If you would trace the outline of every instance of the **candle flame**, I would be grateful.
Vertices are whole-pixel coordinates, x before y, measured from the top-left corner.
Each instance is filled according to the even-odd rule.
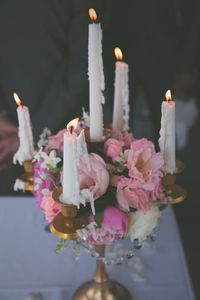
[[[118,47],[117,46],[114,50],[115,55],[118,60],[123,60],[123,55],[121,49]]]
[[[67,130],[73,131],[77,126],[78,122],[79,122],[79,118],[76,118],[72,120],[67,124]]]
[[[91,20],[94,21],[97,19],[97,15],[95,10],[92,8],[90,8],[88,12]]]
[[[18,106],[21,106],[22,104],[22,102],[17,94],[18,93],[13,93],[13,96],[15,101]]]
[[[171,92],[172,91],[168,90],[165,95],[166,101],[169,102],[172,100]]]

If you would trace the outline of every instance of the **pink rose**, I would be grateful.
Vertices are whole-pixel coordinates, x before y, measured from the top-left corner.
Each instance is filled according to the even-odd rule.
[[[99,155],[93,153],[89,154],[89,160],[91,168],[89,171],[84,161],[81,159],[79,166],[79,172],[80,188],[83,189],[88,189],[92,192],[94,199],[96,199],[103,195],[106,191],[108,187],[109,183],[109,174],[106,168],[106,165],[104,161]]]
[[[52,197],[52,193],[46,193],[42,198],[41,204],[40,206],[43,211],[45,215],[45,219],[46,219],[48,223],[51,223],[52,221],[56,216],[58,214],[61,212],[61,205],[55,202]]]
[[[104,145],[104,149],[106,156],[110,157],[112,160],[114,162],[118,156],[122,153],[122,148],[123,144],[122,142],[112,138],[111,138],[107,140]]]
[[[108,245],[114,242],[114,241],[122,239],[127,233],[128,229],[128,218],[127,214],[123,212],[119,209],[115,207],[109,206],[104,211],[101,227],[97,228],[94,224],[94,216],[92,215],[89,219],[90,223],[87,227],[87,231],[83,230],[84,231],[78,231],[79,236],[82,238],[84,237],[90,243],[94,245],[104,245],[102,244]]]
[[[61,130],[57,133],[58,134],[49,137],[48,140],[48,144],[47,148],[50,149],[55,149],[63,151],[63,143],[64,133],[66,132],[66,128]]]
[[[117,185],[117,200],[119,204],[123,209],[127,210],[131,207],[145,212],[149,210],[151,205],[152,201],[151,193],[153,189],[153,186],[149,185],[143,186],[145,185],[140,184],[132,179],[122,176]]]

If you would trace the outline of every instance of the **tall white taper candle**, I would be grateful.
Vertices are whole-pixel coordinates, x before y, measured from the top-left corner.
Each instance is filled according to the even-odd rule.
[[[90,120],[90,137],[91,141],[103,141],[103,111],[102,104],[104,104],[104,97],[102,92],[104,91],[105,87],[104,75],[103,70],[102,47],[102,32],[101,25],[93,23],[94,24],[89,24],[88,50],[88,64],[89,86],[89,98]],[[96,19],[96,12],[92,9],[90,9],[89,12],[91,19],[94,20]]]
[[[128,77],[128,73],[129,69],[128,64],[122,61],[118,61],[117,60],[115,69],[114,98],[113,120],[113,126],[112,124],[113,129],[116,129],[125,131],[129,130],[129,96]],[[116,47],[114,51],[117,59],[123,60],[123,56],[120,48]]]
[[[161,111],[162,109],[161,125],[159,143],[160,150],[163,155],[164,161],[164,170],[165,174],[173,174],[175,171],[176,167],[175,146],[175,102],[173,101],[172,100],[170,91],[167,91],[166,96],[166,100],[168,101],[163,101]]]

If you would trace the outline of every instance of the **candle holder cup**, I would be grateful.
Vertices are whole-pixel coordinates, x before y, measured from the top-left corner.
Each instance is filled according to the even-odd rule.
[[[64,239],[71,240],[75,240],[77,239],[77,235],[76,231],[79,229],[83,229],[87,224],[87,217],[85,216],[78,216],[78,210],[76,206],[75,205],[62,203],[59,199],[59,198],[62,193],[62,187],[56,187],[53,192],[52,196],[54,200],[55,201],[61,205],[62,209],[61,213],[58,214],[50,225],[50,229],[53,234],[58,237]]]
[[[25,173],[21,176],[19,178],[23,183],[24,181],[24,187],[25,191],[33,192],[34,190],[34,178],[33,180],[34,172],[34,165],[32,161],[31,160],[28,160],[24,161],[23,165]]]
[[[186,192],[180,185],[176,184],[176,179],[177,175],[184,171],[185,165],[182,161],[177,160],[176,163],[176,170],[174,174],[166,174],[163,178],[163,185],[166,191],[166,196],[162,201],[163,204],[176,204],[181,202],[185,200],[187,196],[187,194]]]

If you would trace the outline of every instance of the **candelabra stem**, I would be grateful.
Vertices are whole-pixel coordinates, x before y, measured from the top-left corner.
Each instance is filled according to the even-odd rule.
[[[106,271],[105,265],[101,260],[97,259],[96,266],[96,271],[94,277],[94,281],[98,283],[102,283],[107,281],[109,279],[108,275]],[[99,253],[100,257],[103,257],[105,253],[105,245],[100,245],[102,246],[96,246],[96,252]]]

